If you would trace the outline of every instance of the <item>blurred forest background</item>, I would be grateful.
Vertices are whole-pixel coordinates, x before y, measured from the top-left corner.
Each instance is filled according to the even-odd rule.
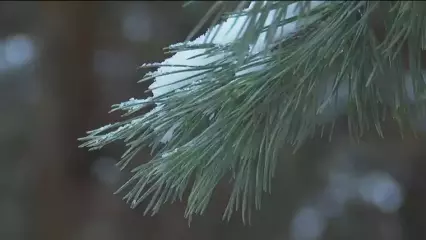
[[[156,216],[143,216],[141,209],[131,210],[120,197],[112,194],[128,176],[128,172],[120,172],[114,165],[124,149],[119,143],[94,153],[78,147],[77,138],[84,136],[86,131],[118,120],[119,114],[108,114],[111,105],[128,99],[144,97],[147,85],[135,83],[145,74],[136,68],[145,62],[159,62],[165,58],[162,48],[170,44],[183,41],[211,4],[203,1],[191,7],[181,8],[183,2],[144,1],[120,2],[109,1],[88,2],[24,2],[0,1],[0,179],[1,190],[0,205],[0,239],[90,240],[147,239],[151,240],[282,239],[353,239],[425,239],[425,181],[422,172],[423,140],[407,138],[402,142],[396,133],[382,141],[370,136],[370,144],[351,145],[344,127],[337,128],[337,137],[331,142],[315,139],[291,159],[301,160],[294,164],[287,164],[280,168],[273,197],[266,196],[263,210],[256,213],[251,227],[243,226],[238,214],[228,223],[222,223],[221,216],[229,193],[227,184],[221,185],[205,216],[195,218],[190,228],[183,217],[184,203],[167,206]],[[149,152],[141,152],[134,162],[138,164],[149,160]],[[347,207],[348,199],[362,199],[353,202]]]

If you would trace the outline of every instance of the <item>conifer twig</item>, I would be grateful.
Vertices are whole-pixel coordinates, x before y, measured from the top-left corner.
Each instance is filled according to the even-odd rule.
[[[144,200],[150,201],[145,212],[157,213],[163,203],[181,199],[186,188],[191,187],[186,216],[203,213],[218,182],[229,173],[234,187],[223,217],[229,219],[234,210],[242,208],[243,220],[248,220],[253,207],[260,208],[262,192],[269,191],[282,144],[287,143],[299,147],[318,129],[332,123],[341,113],[347,116],[349,128],[354,137],[359,138],[369,129],[375,129],[380,136],[384,136],[381,125],[384,116],[388,113],[399,122],[401,127],[412,127],[412,120],[424,113],[425,84],[420,51],[426,47],[426,3],[399,1],[393,2],[359,1],[316,2],[312,1],[289,2],[281,1],[251,2],[249,9],[238,9],[227,15],[227,20],[213,27],[204,35],[192,42],[173,45],[167,49],[177,54],[162,63],[150,67],[159,67],[156,71],[147,75],[147,79],[154,79],[151,89],[154,95],[149,101],[155,108],[147,114],[89,132],[87,137],[81,138],[82,146],[97,149],[114,141],[123,140],[127,142],[128,148],[120,164],[124,167],[141,147],[151,146],[157,153],[150,162],[135,168],[133,177],[119,190],[130,189],[125,197],[134,208]],[[146,105],[148,101],[129,102],[114,107],[133,114]],[[378,22],[386,28],[385,38],[380,40],[371,22]],[[408,42],[409,71],[405,70],[403,47]],[[374,13],[385,8],[383,19],[376,20]]]

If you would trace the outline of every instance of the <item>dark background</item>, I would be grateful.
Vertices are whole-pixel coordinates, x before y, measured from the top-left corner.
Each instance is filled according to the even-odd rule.
[[[316,139],[309,143],[297,155],[285,154],[275,183],[273,198],[266,194],[263,211],[255,213],[252,227],[243,227],[238,214],[227,224],[220,220],[229,192],[229,186],[221,184],[205,216],[195,218],[191,229],[183,217],[185,202],[167,206],[155,217],[143,216],[140,209],[132,210],[117,196],[112,194],[128,176],[127,172],[119,172],[114,165],[123,151],[123,146],[118,143],[96,152],[78,149],[77,138],[84,136],[86,131],[119,120],[119,114],[108,114],[111,105],[128,99],[144,97],[147,85],[135,83],[145,74],[136,67],[146,62],[159,62],[165,58],[162,48],[172,43],[183,41],[211,4],[205,1],[184,9],[181,2],[146,1],[122,2],[107,1],[103,2],[23,2],[1,1],[0,9],[0,239],[89,240],[147,239],[151,240],[262,239],[318,239],[313,232],[322,228],[323,239],[424,239],[424,169],[423,165],[424,143],[421,139],[406,138],[403,142],[391,124],[388,131],[393,133],[384,141],[372,136],[364,144],[357,145],[350,142],[345,126],[337,128],[337,136],[330,144],[327,140]],[[384,213],[372,205],[355,202],[325,224],[325,220],[308,211],[302,212],[305,205],[314,205],[322,209],[335,204],[321,192],[329,185],[328,174],[334,170],[344,176],[353,173],[363,176],[373,172],[388,173],[399,183],[403,202],[397,210]],[[374,191],[388,194],[388,199],[393,199],[393,188],[387,185]],[[134,164],[149,161],[149,153],[143,152],[134,159]],[[338,179],[340,190],[350,188],[351,184]]]

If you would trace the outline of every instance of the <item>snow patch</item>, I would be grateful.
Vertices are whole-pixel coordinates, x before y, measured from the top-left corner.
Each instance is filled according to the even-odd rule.
[[[205,70],[190,70],[190,67],[184,66],[205,66],[223,58],[228,57],[224,54],[220,54],[207,57],[202,55],[207,50],[203,49],[191,49],[193,50],[180,51],[171,57],[167,59],[162,63],[168,65],[160,67],[153,75],[171,73],[172,74],[156,77],[154,82],[149,87],[153,93],[153,97],[158,97],[186,86],[191,87],[191,83],[202,80],[205,76],[202,72]],[[242,36],[248,16],[235,16],[227,19],[223,24],[217,25],[208,30],[207,32],[188,44],[202,44],[207,41],[220,46],[224,46],[235,41]],[[293,22],[277,28],[274,38],[275,41],[283,38],[288,35],[297,31],[297,27],[299,23]],[[259,37],[253,46],[251,46],[251,53],[255,54],[260,52],[266,48],[266,39],[267,33],[263,32]],[[287,10],[286,19],[296,16],[300,12],[297,8],[297,3],[293,3],[288,6]],[[249,73],[262,70],[264,66],[257,66],[248,68],[236,73],[236,77]],[[270,26],[276,14],[276,10],[271,10],[265,22],[264,26]],[[171,139],[173,130],[171,130],[163,137],[162,142],[166,142]],[[311,1],[311,7],[315,7],[324,2],[322,1]],[[182,45],[182,43],[176,43],[169,47],[177,47]],[[247,11],[253,7],[254,2],[252,2]],[[183,71],[172,73],[178,70],[188,70],[190,71]]]

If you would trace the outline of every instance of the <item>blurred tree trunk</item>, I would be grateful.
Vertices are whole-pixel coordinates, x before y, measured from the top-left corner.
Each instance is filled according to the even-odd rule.
[[[38,238],[47,240],[70,239],[74,232],[73,226],[81,221],[86,209],[85,204],[81,204],[90,189],[86,182],[91,158],[86,149],[78,149],[77,138],[83,136],[90,127],[89,123],[99,97],[96,88],[97,83],[93,74],[93,60],[92,53],[94,44],[95,24],[97,11],[95,2],[56,2],[40,2],[42,13],[42,24],[40,61],[41,81],[43,96],[39,119],[43,119],[37,138],[38,149],[36,179],[36,219]]]

